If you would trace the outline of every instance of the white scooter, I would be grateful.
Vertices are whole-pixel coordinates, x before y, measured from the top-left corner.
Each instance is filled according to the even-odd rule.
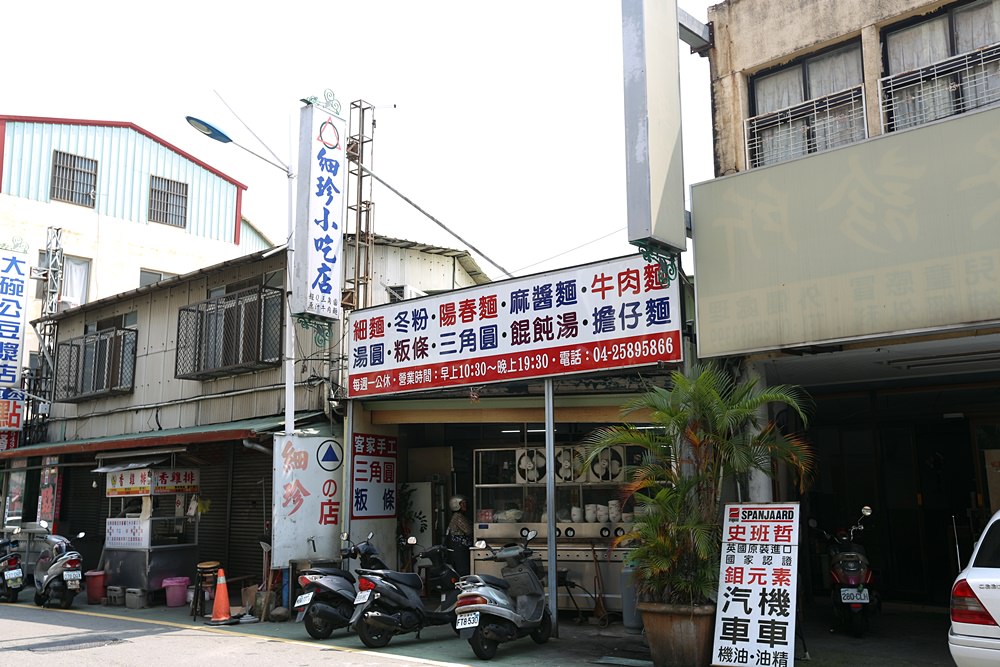
[[[74,598],[81,588],[82,574],[82,558],[79,552],[75,551],[68,538],[50,533],[43,537],[48,546],[38,556],[34,573],[35,590],[34,603],[39,606],[50,606],[55,604],[67,610],[72,604]],[[48,531],[49,523],[42,519],[38,524]],[[81,539],[86,534],[81,531],[76,537]]]
[[[552,634],[552,622],[542,583],[543,569],[539,561],[530,557],[534,554],[527,544],[538,534],[535,530],[524,529],[521,534],[525,539],[523,545],[511,544],[495,550],[481,540],[474,545],[480,549],[489,548],[492,555],[487,559],[505,564],[501,571],[502,578],[484,574],[473,574],[462,578],[459,583],[460,592],[456,604],[456,627],[461,637],[467,639],[478,659],[489,660],[496,655],[498,644],[529,635],[537,644],[544,644]]]

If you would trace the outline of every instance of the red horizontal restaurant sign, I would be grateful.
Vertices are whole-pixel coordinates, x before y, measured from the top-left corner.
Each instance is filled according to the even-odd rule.
[[[349,396],[359,397],[614,369],[681,360],[679,294],[676,282],[667,287],[659,282],[658,264],[649,264],[638,255],[561,271],[546,273],[353,312],[349,320]]]

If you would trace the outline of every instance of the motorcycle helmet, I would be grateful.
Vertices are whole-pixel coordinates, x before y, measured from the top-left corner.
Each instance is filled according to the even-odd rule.
[[[453,495],[449,501],[449,506],[452,511],[460,511],[462,503],[466,502],[466,498],[461,495]]]

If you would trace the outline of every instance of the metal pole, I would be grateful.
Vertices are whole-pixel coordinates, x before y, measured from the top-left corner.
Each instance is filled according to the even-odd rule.
[[[285,354],[284,368],[285,374],[285,435],[291,435],[295,429],[295,324],[290,307],[290,299],[292,294],[294,249],[295,239],[295,224],[293,211],[294,175],[290,168],[286,169],[287,184],[288,240],[286,250],[286,297],[285,304],[287,317],[284,340]]]
[[[558,637],[558,605],[556,536],[555,477],[554,429],[553,383],[551,377],[546,377],[544,381],[545,413],[545,432],[546,487],[547,535],[547,585],[549,593],[548,603],[552,622],[552,636]]]

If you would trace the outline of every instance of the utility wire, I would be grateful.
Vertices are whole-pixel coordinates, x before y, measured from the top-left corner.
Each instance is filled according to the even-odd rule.
[[[627,227],[622,227],[611,232],[605,235],[582,244],[578,246],[553,256],[515,270],[515,274],[525,270],[563,256],[602,240],[617,234],[627,229]]]

